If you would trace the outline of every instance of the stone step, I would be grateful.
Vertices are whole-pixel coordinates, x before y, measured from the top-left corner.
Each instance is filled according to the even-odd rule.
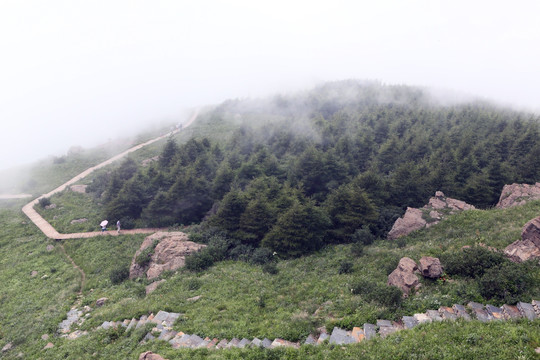
[[[506,304],[502,306],[502,310],[505,317],[505,319],[509,320],[510,319],[517,319],[522,318],[522,316],[519,310],[516,306]]]
[[[537,318],[536,312],[532,304],[522,302],[518,302],[517,307],[520,312],[522,316],[532,321],[533,320]]]
[[[419,324],[425,323],[429,323],[433,321],[429,316],[424,313],[416,313],[418,314],[414,314],[413,317],[417,322]]]
[[[484,322],[487,322],[493,320],[492,316],[488,314],[488,312],[484,309],[484,305],[474,302],[470,302],[466,305],[472,310],[473,315],[475,316],[477,320]]]
[[[443,306],[438,309],[439,313],[443,319],[444,320],[456,320],[457,318],[457,316],[454,311],[453,308],[444,306]]]
[[[135,327],[139,321],[134,318],[132,318],[132,319],[129,323],[126,329],[126,331],[128,331]]]
[[[223,349],[227,347],[228,343],[229,342],[225,339],[223,339],[216,345],[216,349]]]
[[[489,315],[495,320],[504,320],[505,318],[502,308],[497,307],[489,304],[487,304],[485,308]]]
[[[254,338],[251,343],[251,346],[254,347],[262,347],[262,340],[258,339],[259,338]]]
[[[238,343],[239,345],[240,340],[236,338],[234,338],[227,344],[227,348],[231,348],[235,347],[234,348],[238,347]]]
[[[298,343],[294,343],[283,339],[277,338],[272,342],[272,346],[273,348],[280,347],[288,347],[299,348],[299,344]]]
[[[537,317],[540,317],[540,301],[538,300],[532,300],[532,302],[531,302],[533,306],[533,307],[535,310]]]
[[[440,315],[438,311],[436,310],[427,310],[426,313],[426,315],[434,321],[442,321],[443,319]]]
[[[330,334],[325,333],[321,333],[317,341],[317,344],[320,344],[326,340],[328,340],[330,336],[328,335]]]
[[[464,306],[459,304],[455,304],[451,307],[454,311],[458,318],[461,318],[465,320],[471,320],[471,317]]]
[[[316,345],[317,343],[317,339],[311,334],[310,333],[304,343],[305,344],[312,345]]]
[[[369,340],[376,336],[377,332],[376,333],[377,329],[376,325],[365,323],[363,326],[364,334],[366,339]]]
[[[330,337],[329,343],[331,344],[335,344],[339,345],[348,344],[356,342],[352,336],[350,336],[350,333],[345,330],[335,327],[334,328]]]
[[[414,317],[410,316],[403,316],[402,319],[403,324],[405,329],[411,329],[418,325],[418,322]]]
[[[267,348],[272,348],[272,341],[267,338],[264,338],[262,342],[262,347]]]
[[[244,338],[239,342],[238,346],[239,348],[243,348],[250,345],[251,343],[251,341],[245,338]]]
[[[351,333],[351,337],[357,342],[363,341],[365,337],[364,331],[362,329],[358,327],[354,327]]]

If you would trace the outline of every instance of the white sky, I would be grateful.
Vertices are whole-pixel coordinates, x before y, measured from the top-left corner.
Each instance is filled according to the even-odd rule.
[[[424,0],[235,1],[201,0],[196,1],[78,0],[0,0],[0,169],[24,162],[34,161],[50,154],[63,154],[72,145],[90,146],[138,129],[145,123],[177,119],[184,109],[202,104],[217,103],[229,98],[256,96],[310,87],[322,81],[354,78],[451,89],[538,111],[540,107],[540,1]]]

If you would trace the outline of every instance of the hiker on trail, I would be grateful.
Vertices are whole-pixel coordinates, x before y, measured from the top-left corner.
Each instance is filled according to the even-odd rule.
[[[120,233],[121,225],[120,220],[118,220],[116,224],[117,228],[117,233]]]
[[[107,220],[103,220],[100,224],[102,232],[103,232],[107,230],[106,227],[108,223],[108,221]]]

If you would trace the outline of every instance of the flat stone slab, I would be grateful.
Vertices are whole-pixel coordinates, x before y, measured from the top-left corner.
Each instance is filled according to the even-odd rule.
[[[515,306],[505,304],[505,305],[502,306],[502,310],[504,315],[506,319],[517,319],[522,318],[522,316],[518,308]]]
[[[472,312],[478,321],[487,322],[492,320],[492,316],[485,310],[483,305],[478,303],[472,302],[471,302],[466,305],[472,310]]]
[[[305,341],[304,344],[312,345],[316,345],[317,343],[317,341],[315,337],[311,334],[310,334]]]
[[[228,343],[229,342],[225,339],[223,339],[216,345],[216,349],[222,349],[227,347]]]
[[[522,316],[530,320],[533,320],[537,318],[537,316],[534,308],[532,304],[522,302],[518,302],[517,307],[520,312]]]
[[[238,345],[239,348],[243,348],[251,344],[251,341],[245,338],[243,338]]]
[[[489,304],[487,304],[486,307],[486,311],[487,311],[489,315],[491,315],[494,320],[504,320],[505,318],[502,308],[497,307]]]
[[[354,327],[351,333],[351,337],[357,342],[364,340],[365,336],[364,331],[359,327]]]
[[[377,325],[379,327],[385,327],[383,326],[390,327],[392,326],[392,322],[388,320],[377,320],[376,326]]]
[[[426,313],[426,315],[434,321],[442,321],[443,319],[440,315],[438,311],[436,310],[427,310]]]
[[[230,348],[234,347],[236,348],[240,342],[240,339],[234,338],[227,344],[226,348]]]
[[[376,333],[377,329],[376,325],[365,323],[363,326],[364,334],[366,339],[369,340],[376,336],[377,332]]]
[[[394,333],[399,330],[399,328],[392,326],[383,326],[379,328],[379,333],[382,338],[384,338],[393,333]]]
[[[429,323],[433,321],[428,315],[422,313],[418,313],[413,315],[414,318],[419,324],[424,323]]]
[[[418,325],[418,322],[414,317],[410,316],[403,316],[402,319],[404,326],[407,329],[411,329]]]
[[[159,311],[154,317],[151,321],[157,324],[162,324],[171,327],[178,318],[179,318],[181,314],[179,313],[175,313],[163,311]]]
[[[454,304],[452,307],[452,308],[457,316],[458,318],[462,318],[466,320],[470,320],[471,318],[465,307],[465,306],[458,304]]]
[[[443,319],[444,320],[455,320],[457,319],[457,315],[455,314],[453,309],[450,307],[442,306],[444,307],[440,307],[438,311]]]
[[[342,345],[344,344],[348,344],[356,342],[353,337],[351,337],[347,331],[336,327],[335,326],[330,337],[329,343],[334,344]]]
[[[276,338],[272,343],[272,347],[288,347],[299,348],[299,345],[296,343],[291,342],[283,339]]]
[[[264,338],[262,341],[262,347],[265,348],[272,348],[272,341],[267,338]]]
[[[328,339],[329,339],[330,336],[326,333],[321,333],[318,340],[317,339],[317,344],[321,344],[324,341]]]

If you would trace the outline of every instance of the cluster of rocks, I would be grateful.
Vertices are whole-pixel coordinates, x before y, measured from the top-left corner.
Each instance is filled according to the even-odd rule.
[[[335,327],[330,334],[323,327],[318,335],[310,334],[304,342],[292,342],[278,338],[271,340],[267,338],[261,339],[234,338],[230,340],[207,337],[203,338],[195,334],[187,334],[172,329],[172,325],[182,314],[160,311],[155,315],[143,316],[139,319],[135,319],[113,322],[105,322],[98,328],[107,329],[112,328],[125,327],[126,331],[139,328],[148,323],[156,324],[152,330],[146,334],[142,342],[161,340],[169,342],[173,348],[210,349],[218,349],[260,347],[266,348],[287,347],[299,348],[303,344],[318,345],[326,341],[331,344],[342,345],[356,343],[379,336],[383,338],[398,331],[413,328],[419,324],[437,321],[462,319],[467,321],[475,319],[484,322],[499,320],[509,320],[523,318],[530,320],[540,319],[540,301],[534,300],[530,303],[520,302],[516,305],[505,305],[499,307],[471,302],[465,306],[456,304],[451,307],[441,307],[437,310],[428,310],[424,313],[418,313],[411,316],[403,316],[400,321],[378,320],[375,325],[367,323],[360,327],[355,327],[350,331]]]
[[[135,254],[131,262],[129,278],[131,279],[141,277],[145,277],[148,279],[154,279],[160,276],[163,271],[173,271],[185,265],[185,257],[206,247],[206,245],[196,243],[188,240],[188,235],[182,232],[157,232],[145,238],[139,249]],[[137,261],[138,256],[149,247],[154,247],[150,260],[147,264],[140,265]]]
[[[74,324],[78,326],[82,325],[87,317],[90,316],[90,311],[92,310],[89,306],[85,306],[82,311],[74,307],[67,314],[67,318],[60,323],[58,327],[58,332],[60,335],[60,337],[64,337],[70,339],[76,339],[84,335],[88,335],[88,332],[79,330],[71,331],[71,328]]]
[[[505,185],[502,190],[499,200],[496,207],[502,209],[509,208],[515,206],[523,205],[527,202],[540,199],[540,184],[538,182],[532,185],[526,184],[517,184]]]
[[[531,259],[540,259],[540,216],[531,220],[524,225],[521,235],[521,239],[516,241],[509,245],[504,249],[504,253],[514,262],[522,262]]]
[[[429,203],[420,209],[408,207],[403,217],[397,219],[392,228],[388,234],[388,239],[393,240],[399,237],[407,235],[412,232],[422,228],[431,226],[441,221],[444,217],[461,211],[475,209],[475,207],[463,201],[447,197],[441,191],[437,191],[434,196],[429,201]]]
[[[420,259],[418,267],[415,261],[410,258],[406,257],[401,258],[396,268],[388,277],[387,285],[395,286],[402,290],[404,296],[407,297],[410,293],[412,289],[418,290],[421,285],[417,274],[420,274],[425,277],[435,279],[440,277],[444,273],[439,259],[437,258],[425,256]]]

